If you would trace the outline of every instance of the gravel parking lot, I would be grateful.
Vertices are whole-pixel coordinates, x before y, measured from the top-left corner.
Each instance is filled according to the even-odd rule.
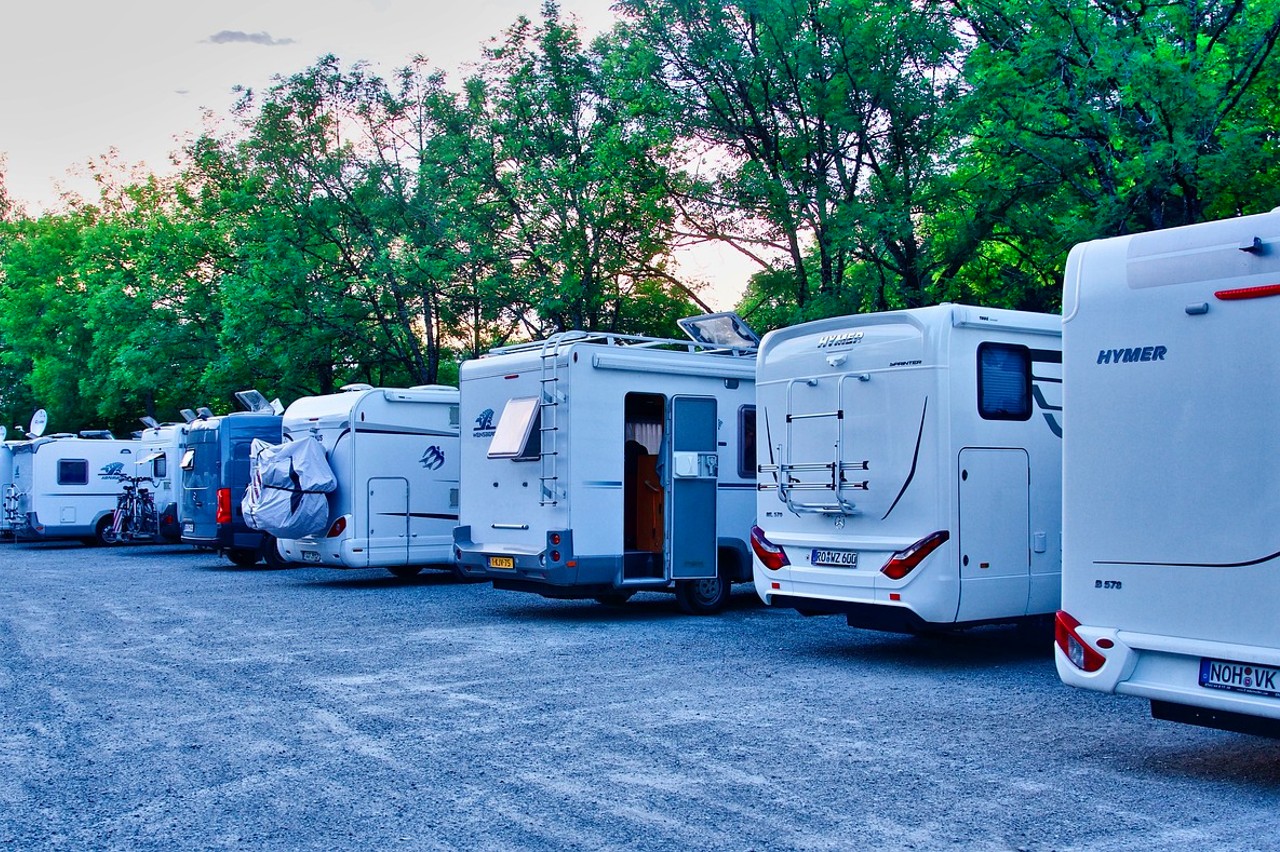
[[[736,591],[730,611],[712,619],[683,616],[670,596],[642,595],[620,609],[455,584],[436,572],[406,582],[379,571],[343,572],[316,568],[244,569],[183,547],[4,546],[0,551],[0,843],[12,848],[591,849],[1256,849],[1280,846],[1274,828],[1280,797],[1280,743],[1152,721],[1143,702],[1074,691],[1059,685],[1046,641],[1027,642],[1005,627],[928,640],[852,630],[835,618],[810,619],[762,607],[747,586]]]

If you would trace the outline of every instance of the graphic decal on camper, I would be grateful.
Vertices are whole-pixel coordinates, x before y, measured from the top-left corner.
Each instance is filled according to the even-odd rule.
[[[1062,364],[1061,352],[1050,350],[1031,350],[1031,360],[1033,365],[1032,386],[1032,395],[1035,406],[1039,408],[1052,433],[1059,438],[1063,436],[1060,412],[1064,410],[1061,405],[1052,405],[1046,399],[1041,384],[1044,383],[1062,386],[1062,379],[1035,375],[1034,368],[1035,363]]]
[[[492,437],[494,433],[495,429],[494,417],[495,413],[493,409],[489,408],[484,410],[476,417],[473,432],[473,437]]]
[[[100,470],[100,478],[106,479],[115,477],[123,473],[124,467],[123,463],[115,462],[103,466]]]
[[[431,470],[438,470],[444,465],[445,459],[445,454],[439,445],[432,445],[424,452],[419,462],[424,469]]]

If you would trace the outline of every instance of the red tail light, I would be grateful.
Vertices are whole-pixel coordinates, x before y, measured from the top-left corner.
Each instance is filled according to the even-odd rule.
[[[346,516],[341,516],[335,520],[325,535],[331,538],[340,536],[345,531],[346,525]]]
[[[904,549],[894,553],[881,569],[882,573],[891,579],[898,580],[902,579],[912,571],[930,554],[949,539],[949,531],[941,530],[930,534]]]
[[[1078,635],[1077,630],[1081,623],[1065,611],[1058,611],[1055,620],[1055,642],[1071,662],[1078,668],[1086,672],[1093,672],[1099,670],[1105,662],[1105,658]]]
[[[1280,284],[1265,285],[1215,291],[1215,297],[1221,300],[1240,300],[1280,295]]]
[[[778,570],[790,564],[788,559],[783,549],[769,541],[760,527],[752,526],[750,539],[752,548],[763,565],[769,570]]]
[[[217,491],[216,496],[216,523],[221,524],[231,523],[232,519],[231,500],[230,488],[222,488]]]

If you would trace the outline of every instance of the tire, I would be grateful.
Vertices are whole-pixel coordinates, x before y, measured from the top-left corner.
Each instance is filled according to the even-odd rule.
[[[631,598],[635,592],[630,590],[625,591],[618,591],[602,594],[595,597],[595,600],[599,603],[606,606],[616,607],[625,605]]]
[[[280,554],[278,547],[278,540],[273,536],[265,535],[261,547],[261,554],[263,562],[269,567],[274,568],[283,568],[289,564],[287,560]]]
[[[419,565],[403,565],[401,566],[390,566],[386,569],[393,575],[402,579],[408,579],[417,576],[423,568]]]
[[[257,550],[237,549],[227,551],[227,558],[235,565],[241,567],[248,567],[256,564],[259,560],[260,555]]]
[[[105,546],[117,543],[119,539],[113,531],[113,515],[109,514],[102,517],[95,526],[93,537],[85,540],[85,543],[94,546]]]
[[[720,612],[727,603],[732,583],[723,577],[705,579],[676,581],[675,592],[678,605],[683,612],[694,615],[711,615]]]

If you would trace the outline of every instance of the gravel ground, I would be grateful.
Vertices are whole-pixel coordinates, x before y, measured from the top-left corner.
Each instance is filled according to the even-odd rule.
[[[10,848],[565,849],[1255,849],[1280,847],[1274,826],[1280,797],[1280,742],[1152,721],[1144,702],[1071,690],[1058,683],[1047,641],[1026,642],[1006,627],[926,639],[851,630],[839,620],[765,609],[744,585],[722,617],[681,616],[671,596],[642,595],[618,609],[462,585],[434,572],[406,582],[379,571],[241,569],[190,549],[5,545],[0,551],[0,844]]]

